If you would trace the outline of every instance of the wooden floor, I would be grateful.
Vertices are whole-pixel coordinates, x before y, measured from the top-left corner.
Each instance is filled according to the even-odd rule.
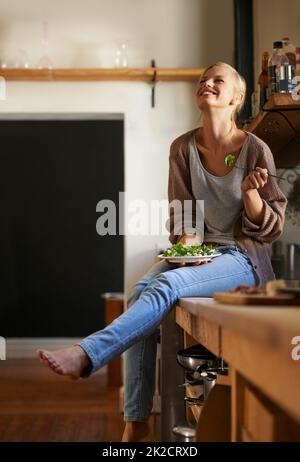
[[[106,383],[106,377],[103,372],[94,374],[91,378],[77,381],[72,381],[52,373],[34,359],[0,361],[0,442],[113,442],[120,441],[124,425],[123,416],[119,409],[119,388],[107,388]],[[158,441],[157,417],[152,416],[152,432],[146,441]]]

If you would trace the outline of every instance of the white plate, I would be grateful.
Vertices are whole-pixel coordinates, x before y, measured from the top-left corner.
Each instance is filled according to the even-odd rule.
[[[210,255],[200,256],[183,256],[171,257],[160,255],[157,257],[163,260],[168,260],[168,262],[173,263],[191,263],[197,261],[205,262],[206,261],[211,261],[212,258],[217,257],[222,255],[222,253],[218,252],[214,253]]]

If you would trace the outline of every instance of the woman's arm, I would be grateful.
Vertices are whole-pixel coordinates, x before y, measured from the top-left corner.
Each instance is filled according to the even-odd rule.
[[[179,241],[190,244],[202,241],[196,234],[196,202],[192,192],[191,179],[188,157],[186,134],[176,139],[172,144],[170,148],[169,165],[168,197],[169,203],[169,218],[167,224],[167,228],[170,233],[169,240],[173,245]],[[184,216],[184,209],[185,201],[190,201],[190,214]]]
[[[271,174],[276,174],[276,169],[272,153],[268,146],[265,144],[259,147],[260,151],[256,163],[258,167],[245,178],[242,184],[244,203],[244,210],[242,214],[242,230],[243,234],[259,241],[270,243],[279,238],[283,230],[285,211],[287,200],[285,196],[280,189],[276,179],[269,176],[265,176],[266,170]]]
[[[261,198],[258,190],[264,187],[268,180],[268,170],[257,167],[255,171],[252,171],[249,175],[245,177],[241,186],[243,194],[243,200],[246,214],[249,219],[256,225],[261,225],[263,221],[264,213],[264,204]]]

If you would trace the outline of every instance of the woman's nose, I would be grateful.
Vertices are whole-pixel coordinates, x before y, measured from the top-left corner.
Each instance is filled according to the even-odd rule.
[[[204,87],[212,88],[213,84],[212,80],[206,80],[204,83]]]

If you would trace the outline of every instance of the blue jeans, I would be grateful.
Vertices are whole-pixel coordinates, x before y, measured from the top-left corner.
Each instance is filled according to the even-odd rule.
[[[95,371],[126,350],[125,361],[125,399],[124,420],[129,421],[147,421],[152,408],[155,379],[157,328],[178,299],[185,297],[212,297],[215,291],[226,291],[241,284],[257,284],[258,280],[247,254],[235,245],[217,247],[222,255],[213,259],[210,263],[197,266],[189,266],[179,267],[162,261],[154,264],[148,272],[132,289],[128,301],[128,309],[109,326],[85,338],[80,344],[90,359],[92,366],[91,372]]]

